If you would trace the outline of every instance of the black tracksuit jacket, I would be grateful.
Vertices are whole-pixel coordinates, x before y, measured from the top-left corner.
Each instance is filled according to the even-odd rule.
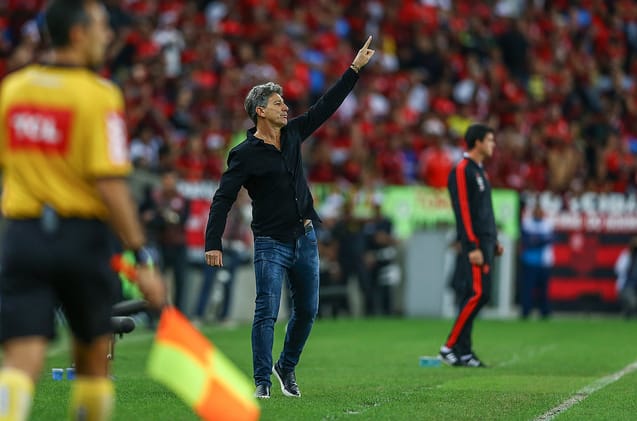
[[[497,231],[494,214],[491,193],[491,187],[483,167],[466,155],[451,171],[448,178],[448,188],[456,220],[457,235],[463,246],[463,250],[468,252],[485,245],[494,246],[497,242]]]

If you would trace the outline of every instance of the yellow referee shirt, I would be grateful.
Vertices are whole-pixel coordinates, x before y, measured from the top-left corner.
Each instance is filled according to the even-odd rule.
[[[123,102],[121,91],[113,84],[85,68],[75,67],[32,65],[7,76],[0,87],[0,165],[3,171],[2,213],[9,218],[34,218],[40,216],[43,205],[48,204],[64,217],[97,218],[108,219],[108,212],[100,198],[94,184],[95,178],[127,176],[131,169],[128,156],[126,127],[123,117]]]

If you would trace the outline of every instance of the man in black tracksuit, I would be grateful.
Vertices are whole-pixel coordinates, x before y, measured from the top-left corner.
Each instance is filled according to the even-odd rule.
[[[491,195],[491,188],[482,165],[484,159],[491,157],[495,146],[494,130],[482,124],[473,124],[467,130],[465,136],[468,151],[460,162],[452,169],[448,179],[448,187],[455,216],[458,235],[461,245],[462,262],[468,269],[463,272],[468,276],[464,295],[461,300],[459,313],[445,344],[440,348],[440,357],[444,363],[455,366],[485,367],[473,351],[471,337],[474,319],[480,310],[489,300],[491,292],[493,264],[494,257],[502,254],[503,248],[498,242]]]

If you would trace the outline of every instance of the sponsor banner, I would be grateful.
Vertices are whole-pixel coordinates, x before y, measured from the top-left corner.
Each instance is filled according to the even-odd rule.
[[[395,234],[400,238],[407,238],[418,230],[434,228],[443,225],[454,225],[455,221],[449,195],[446,189],[438,189],[421,186],[388,186],[371,191],[353,189],[349,190],[337,190],[334,185],[316,184],[311,187],[319,216],[323,216],[322,208],[330,201],[330,197],[334,195],[351,199],[355,201],[355,215],[359,217],[369,217],[372,212],[372,205],[376,199],[382,202],[382,212],[393,221]],[[492,193],[496,222],[500,230],[512,238],[517,239],[519,235],[519,197],[517,192],[512,190],[494,189]]]
[[[566,212],[553,215],[553,219],[556,229],[568,231],[580,231],[604,233],[608,232],[611,233],[615,232],[620,233],[637,231],[637,214],[625,215],[593,214],[589,214]]]
[[[396,235],[400,238],[407,238],[418,230],[434,228],[438,226],[455,224],[447,189],[437,189],[420,186],[389,186],[375,190],[350,189],[343,190],[332,184],[312,184],[311,186],[316,208],[321,218],[328,218],[342,204],[343,200],[355,200],[355,215],[365,219],[372,215],[373,204],[380,201],[383,213],[393,221]],[[193,261],[199,261],[203,257],[204,237],[210,203],[218,184],[214,182],[193,182],[181,181],[178,185],[178,189],[183,196],[191,201],[190,216],[186,226],[186,235],[189,247],[189,253]],[[519,237],[519,200],[517,191],[494,189],[492,193],[496,219],[499,229],[514,239]]]

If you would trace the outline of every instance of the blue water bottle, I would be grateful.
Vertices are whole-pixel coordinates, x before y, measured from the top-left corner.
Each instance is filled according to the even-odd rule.
[[[422,356],[420,357],[419,358],[419,366],[422,367],[440,367],[441,365],[441,361],[439,357],[437,356]]]

